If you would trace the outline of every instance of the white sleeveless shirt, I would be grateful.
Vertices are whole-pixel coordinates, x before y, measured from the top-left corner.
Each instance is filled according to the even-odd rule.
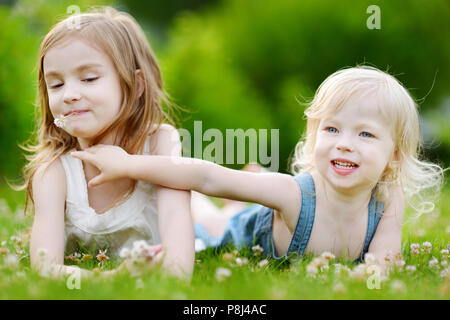
[[[78,244],[91,251],[98,252],[99,249],[108,249],[107,256],[118,256],[122,248],[131,249],[134,241],[139,240],[144,240],[151,245],[161,243],[158,228],[158,219],[156,205],[156,197],[154,185],[138,180],[134,191],[126,201],[101,214],[97,214],[93,208],[89,206],[87,185],[81,160],[70,156],[70,152],[60,157],[66,174],[67,191],[65,217],[65,250],[67,254],[78,252]],[[149,139],[147,139],[144,148],[144,154],[150,154],[149,145]]]

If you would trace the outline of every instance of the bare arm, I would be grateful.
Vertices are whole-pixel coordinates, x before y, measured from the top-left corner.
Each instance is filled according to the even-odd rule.
[[[35,209],[35,213],[30,242],[30,260],[32,268],[42,273],[46,272],[48,276],[57,277],[62,277],[72,272],[74,267],[64,266],[64,207],[66,195],[66,183],[64,171],[60,159],[56,159],[45,171],[43,165],[37,169],[33,179],[33,194]],[[91,271],[82,270],[82,275],[87,276],[91,275]]]
[[[195,255],[193,226],[190,211],[190,191],[183,191],[157,186],[156,191],[157,200],[158,218],[161,241],[165,252],[162,267],[175,275],[189,279],[192,275]],[[152,138],[152,142],[156,143],[155,153],[161,155],[173,153],[177,155],[181,155],[181,145],[178,133],[174,128],[168,125],[162,125],[160,129]]]
[[[64,210],[66,195],[66,180],[63,166],[60,159],[56,159],[45,171],[43,166],[39,167],[34,176],[33,181],[33,194],[35,209],[34,218],[30,242],[30,260],[32,268],[44,275],[56,278],[60,278],[74,273],[75,269],[85,278],[93,276],[94,272],[74,266],[64,266]],[[102,275],[111,275],[116,272],[112,270],[102,272]]]
[[[126,169],[127,175],[135,179],[147,181],[170,188],[184,190],[194,190],[212,196],[257,203],[278,210],[289,229],[293,231],[297,222],[300,203],[299,188],[292,176],[278,173],[252,173],[229,169],[204,160],[177,157],[159,156],[131,156],[127,162]]]
[[[376,232],[372,240],[368,251],[374,255],[380,265],[384,268],[386,263],[384,258],[390,251],[394,257],[397,254],[401,253],[401,244],[402,228],[405,205],[405,198],[402,189],[398,186],[394,186],[391,192],[391,201],[387,205],[378,225]]]

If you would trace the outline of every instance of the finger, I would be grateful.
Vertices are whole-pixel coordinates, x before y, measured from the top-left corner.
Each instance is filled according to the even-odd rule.
[[[80,159],[80,160],[88,162],[95,165],[95,167],[97,163],[95,159],[95,158],[92,153],[88,153],[84,151],[73,151],[75,152],[71,152],[70,154],[72,157]]]
[[[156,244],[158,245],[154,245],[150,246],[152,251],[153,251],[155,255],[156,255],[161,252],[163,247],[162,248],[162,244]]]
[[[99,185],[103,183],[104,183],[103,178],[104,178],[103,174],[99,174],[101,175],[98,175],[92,179],[88,182],[88,187],[94,187]]]

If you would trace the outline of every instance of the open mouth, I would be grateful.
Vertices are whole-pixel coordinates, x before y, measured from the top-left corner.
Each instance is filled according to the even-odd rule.
[[[339,169],[353,169],[359,167],[357,164],[351,162],[347,162],[336,160],[332,160],[331,162],[333,166]]]

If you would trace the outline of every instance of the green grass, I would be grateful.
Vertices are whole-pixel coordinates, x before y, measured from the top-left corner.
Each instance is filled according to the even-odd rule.
[[[383,279],[380,284],[380,289],[368,289],[366,281],[367,275],[361,280],[353,278],[345,272],[339,276],[335,274],[333,264],[337,262],[332,260],[328,271],[319,272],[315,277],[308,276],[306,268],[312,257],[308,257],[299,262],[288,263],[272,260],[266,265],[260,268],[259,263],[263,258],[252,254],[251,250],[243,250],[229,254],[230,261],[224,260],[224,253],[233,251],[232,248],[220,252],[210,249],[197,254],[193,277],[190,283],[169,276],[158,270],[140,277],[122,275],[107,279],[96,277],[89,279],[81,278],[80,289],[68,289],[67,279],[51,280],[40,276],[30,269],[28,243],[32,217],[25,217],[23,213],[23,193],[9,192],[6,187],[0,187],[1,195],[8,200],[0,200],[0,242],[5,242],[3,248],[8,248],[9,254],[0,254],[0,299],[446,299],[450,299],[450,275],[442,276],[446,267],[441,264],[447,262],[439,252],[449,244],[450,208],[450,188],[443,191],[437,214],[425,215],[415,220],[408,220],[403,229],[403,254],[406,265],[415,265],[417,270],[413,272],[394,270],[387,279]],[[428,241],[432,244],[431,252],[427,254],[411,255],[410,244]],[[228,268],[232,274],[220,281],[216,277],[217,268]],[[94,253],[94,260],[78,263],[81,268],[92,269],[98,266]],[[100,268],[111,269],[118,265],[119,261],[109,261]],[[432,257],[436,257],[439,262],[438,268],[430,268],[428,264]],[[7,261],[12,254],[19,259],[18,265],[8,265]],[[249,259],[248,263],[240,266],[236,262],[237,257]],[[16,240],[12,236],[22,239],[20,243]],[[352,269],[353,265],[343,263]],[[407,218],[412,213],[408,209]]]

